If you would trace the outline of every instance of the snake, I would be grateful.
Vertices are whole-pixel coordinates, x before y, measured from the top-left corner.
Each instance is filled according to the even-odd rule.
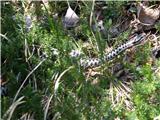
[[[80,66],[81,66],[85,68],[91,68],[99,66],[105,62],[109,61],[115,58],[120,54],[130,48],[134,46],[138,46],[139,45],[144,41],[146,40],[146,37],[150,34],[143,33],[139,33],[141,34],[136,33],[133,37],[131,37],[128,41],[121,44],[114,49],[108,53],[104,53],[104,56],[101,58],[80,58],[80,62],[79,60]],[[74,50],[72,50],[70,54],[71,57],[79,57],[81,55],[78,51]]]

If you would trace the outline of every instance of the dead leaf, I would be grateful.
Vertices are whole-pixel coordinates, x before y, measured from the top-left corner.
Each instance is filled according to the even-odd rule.
[[[153,9],[150,7],[145,6],[141,3],[139,3],[137,7],[138,13],[137,11],[137,16],[140,22],[144,24],[153,25],[160,16],[160,8],[157,8]]]
[[[75,27],[79,20],[79,18],[75,12],[70,8],[72,7],[68,7],[66,14],[63,20],[63,23],[65,28]]]

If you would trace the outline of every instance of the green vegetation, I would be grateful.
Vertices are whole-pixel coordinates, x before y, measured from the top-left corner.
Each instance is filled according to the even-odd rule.
[[[41,119],[48,120],[114,120],[118,119],[127,120],[151,120],[160,115],[160,73],[154,71],[153,67],[160,69],[160,60],[155,58],[153,63],[150,63],[152,46],[150,42],[136,48],[134,55],[134,59],[132,63],[123,60],[125,53],[123,53],[117,58],[95,69],[84,70],[77,62],[81,58],[74,59],[70,58],[69,53],[74,49],[80,49],[84,54],[84,56],[95,57],[103,56],[106,46],[108,47],[107,41],[108,41],[112,38],[109,34],[105,39],[100,32],[93,32],[89,24],[89,19],[92,9],[93,2],[80,2],[78,3],[69,1],[70,5],[74,7],[78,4],[77,6],[80,10],[79,14],[77,13],[80,18],[79,26],[67,31],[63,26],[61,16],[64,16],[68,7],[66,2],[50,2],[48,7],[38,2],[29,5],[26,1],[19,1],[18,3],[8,2],[1,2],[1,70],[2,81],[6,83],[7,91],[7,95],[1,97],[1,115],[4,120],[30,119],[41,120]],[[112,27],[116,23],[119,16],[123,16],[123,8],[130,2],[115,2],[109,1],[106,12],[104,13],[105,27],[108,29]],[[118,63],[123,64],[123,70],[128,72],[122,77],[117,77],[117,74],[111,72],[111,68]],[[117,36],[113,43],[113,47],[121,43],[128,38],[130,31],[128,30]],[[26,27],[25,16],[30,14],[32,21],[32,26],[28,31]],[[58,18],[53,19],[53,14],[57,13],[59,14]],[[158,34],[160,32],[159,25],[155,26]],[[126,77],[130,77],[132,79],[126,80]],[[92,18],[95,23],[96,18]],[[155,4],[155,2],[151,2],[151,4]],[[37,6],[41,4],[41,8]],[[54,49],[58,49],[57,53]]]

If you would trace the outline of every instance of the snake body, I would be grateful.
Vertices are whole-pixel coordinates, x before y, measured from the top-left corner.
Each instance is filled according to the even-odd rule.
[[[144,33],[140,33],[142,34],[137,34],[134,36],[128,41],[120,45],[110,52],[105,54],[104,54],[103,58],[99,59],[101,58],[86,58],[88,59],[83,58],[83,60],[81,57],[80,61],[80,65],[85,68],[91,67],[95,67],[100,65],[104,62],[103,61],[105,62],[113,59],[121,53],[126,50],[134,46],[136,46],[140,44],[141,42],[145,40],[147,35]],[[77,56],[81,55],[78,53],[78,55],[76,55],[76,53],[75,51],[75,56]]]

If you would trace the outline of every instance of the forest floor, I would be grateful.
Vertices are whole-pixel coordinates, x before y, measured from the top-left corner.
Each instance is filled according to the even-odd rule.
[[[4,120],[83,120],[160,120],[160,2],[158,1],[94,1],[50,1],[46,0],[38,1],[20,1],[12,0],[1,2],[1,91],[1,118]]]

